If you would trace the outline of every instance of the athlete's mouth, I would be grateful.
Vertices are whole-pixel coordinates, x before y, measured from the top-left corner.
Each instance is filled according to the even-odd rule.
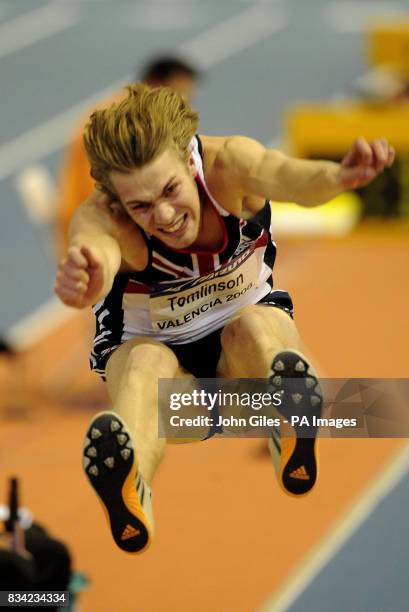
[[[185,213],[184,215],[179,218],[176,222],[171,225],[164,228],[159,229],[159,231],[165,234],[177,235],[182,234],[186,226],[188,215],[188,213]]]

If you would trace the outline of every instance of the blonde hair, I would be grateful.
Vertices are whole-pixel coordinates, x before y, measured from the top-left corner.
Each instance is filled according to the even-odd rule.
[[[183,161],[187,162],[189,155],[188,145],[196,131],[198,123],[198,114],[193,111],[182,96],[168,87],[153,88],[140,83],[125,87],[129,93],[123,101],[113,104],[107,109],[97,110],[92,114],[84,132],[84,144],[91,167],[91,176],[95,179],[97,188],[113,196],[114,190],[109,178],[109,173],[113,171],[126,172],[149,163],[169,147],[173,147],[180,156]]]

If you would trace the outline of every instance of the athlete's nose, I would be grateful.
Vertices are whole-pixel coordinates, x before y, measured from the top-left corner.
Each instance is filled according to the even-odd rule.
[[[171,225],[175,218],[175,211],[172,205],[165,201],[158,201],[154,206],[154,212],[153,219],[156,226],[165,227]]]

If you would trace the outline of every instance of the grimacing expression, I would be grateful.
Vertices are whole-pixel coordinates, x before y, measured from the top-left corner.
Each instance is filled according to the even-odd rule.
[[[153,235],[170,247],[176,249],[182,249],[191,246],[199,235],[201,210],[199,194],[195,180],[196,170],[192,157],[185,164],[174,149],[168,148],[148,164],[125,173],[115,171],[110,173],[110,179],[117,195],[133,221],[146,232]]]

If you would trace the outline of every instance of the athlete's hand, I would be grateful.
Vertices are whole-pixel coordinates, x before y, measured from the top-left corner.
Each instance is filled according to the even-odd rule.
[[[62,301],[66,305],[78,308],[83,308],[92,305],[98,300],[104,285],[104,273],[103,264],[93,252],[86,246],[71,246],[68,250],[67,257],[61,261],[59,265],[54,288],[55,292]]]
[[[387,167],[391,166],[395,158],[395,151],[384,138],[369,142],[362,138],[358,138],[349,151],[342,160],[338,178],[341,184],[344,189],[353,189],[367,185],[369,183]]]

